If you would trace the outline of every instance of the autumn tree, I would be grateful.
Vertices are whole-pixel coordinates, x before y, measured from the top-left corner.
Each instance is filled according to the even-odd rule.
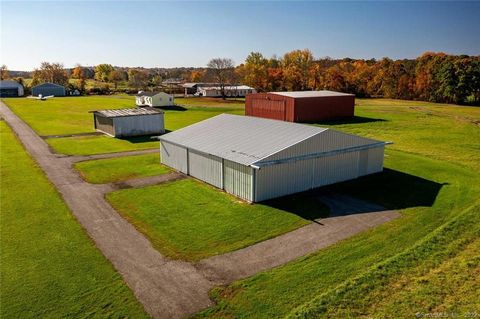
[[[215,58],[211,60],[207,63],[208,71],[208,75],[210,79],[211,79],[219,85],[221,93],[223,100],[226,97],[225,92],[225,85],[232,84],[235,78],[234,67],[234,63],[232,59],[226,58]]]
[[[260,91],[267,91],[268,71],[268,60],[261,53],[257,52],[251,52],[246,59],[244,64],[240,66],[237,72],[242,79],[244,84],[248,85]]]
[[[133,69],[129,69],[128,72],[128,82],[129,86],[134,88],[138,90],[139,89],[141,89],[146,90],[146,89],[148,85],[149,78],[148,74],[145,70]]]
[[[126,74],[124,71],[118,70],[115,70],[111,71],[108,77],[108,80],[114,84],[115,91],[118,87],[118,84],[126,80]]]
[[[32,78],[32,86],[43,83],[48,82],[58,84],[64,86],[68,85],[68,76],[66,71],[61,63],[54,63],[42,62],[40,68],[33,71]]]
[[[109,80],[110,73],[114,71],[114,69],[112,65],[108,64],[100,64],[95,67],[95,79],[99,81],[106,82]]]
[[[72,71],[71,77],[78,80],[78,87],[80,92],[84,92],[85,91],[86,81],[86,72],[84,68],[79,64],[77,64],[77,65]]]
[[[10,78],[10,74],[6,65],[4,63],[1,67],[0,65],[0,80],[5,80]]]
[[[313,60],[314,60],[313,55],[309,49],[305,49],[303,50],[296,50],[286,53],[281,61],[282,69],[283,70],[284,84],[287,89],[295,91],[298,90],[305,90],[309,89],[308,84],[309,72],[312,66]]]

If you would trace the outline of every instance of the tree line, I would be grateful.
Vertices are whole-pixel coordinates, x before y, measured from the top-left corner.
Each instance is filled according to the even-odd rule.
[[[43,62],[40,67],[32,72],[32,85],[47,82],[57,83],[85,93],[103,93],[118,89],[119,83],[131,90],[153,90],[165,86],[163,80],[171,78],[188,82],[215,82],[222,88],[227,85],[244,84],[253,87],[259,92],[293,90],[331,90],[355,94],[359,97],[379,97],[449,103],[480,105],[480,56],[455,55],[427,52],[415,59],[393,60],[389,58],[367,60],[346,58],[342,59],[315,58],[309,49],[289,51],[281,57],[274,56],[269,58],[258,52],[251,52],[244,62],[237,66],[229,58],[217,58],[210,60],[206,68],[121,68],[106,64],[100,64],[94,67],[85,67],[78,65],[72,69],[65,69],[61,63],[53,63]],[[90,92],[86,92],[86,82],[89,78],[105,84],[90,87]],[[0,70],[2,79],[8,78],[8,69],[3,65]],[[16,78],[19,82],[23,83],[23,78]]]
[[[379,97],[449,103],[480,105],[480,56],[455,55],[427,52],[415,59],[394,60],[387,58],[379,60],[372,59],[368,60],[347,58],[343,59],[335,59],[327,58],[315,59],[309,49],[290,51],[280,58],[265,58],[261,53],[252,52],[243,63],[236,68],[236,72],[244,84],[254,87],[260,91],[305,90],[319,90],[324,89],[356,94],[359,97]]]

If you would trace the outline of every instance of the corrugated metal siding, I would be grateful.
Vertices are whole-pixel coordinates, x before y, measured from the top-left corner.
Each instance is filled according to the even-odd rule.
[[[164,164],[186,174],[188,173],[188,156],[187,149],[183,147],[179,146],[163,141],[160,142],[161,162]]]
[[[137,116],[120,117],[114,118],[115,136],[121,137],[160,134],[164,133],[164,115],[161,113],[156,113],[158,114]]]
[[[40,85],[36,87],[33,87],[31,91],[33,96],[39,96],[37,95],[41,94],[44,96],[48,96],[52,95],[57,96],[65,96],[65,88],[60,86]]]
[[[264,167],[256,171],[256,192],[255,201],[261,201],[294,193],[303,191],[313,188],[313,166],[314,162],[310,159],[295,162],[287,163]]]
[[[385,147],[381,146],[382,147],[373,148],[368,150],[368,164],[366,174],[370,174],[380,172],[383,170],[384,155],[384,151]]]
[[[353,152],[337,154],[333,156],[325,157],[314,159],[315,163],[314,170],[314,181],[313,186],[314,188],[339,182],[359,177],[359,151]]]
[[[287,148],[278,152],[259,161],[256,164],[268,161],[295,157],[299,156],[324,152],[351,147],[367,145],[378,142],[373,140],[354,135],[347,134],[339,131],[328,130],[317,135],[313,136]]]
[[[224,180],[224,190],[227,192],[249,201],[253,201],[253,189],[252,187],[253,169],[250,167],[227,160],[224,160],[224,166],[223,170]]]
[[[188,161],[190,175],[206,182],[219,188],[223,188],[223,178],[222,159],[216,156],[211,155],[189,150],[189,163]]]

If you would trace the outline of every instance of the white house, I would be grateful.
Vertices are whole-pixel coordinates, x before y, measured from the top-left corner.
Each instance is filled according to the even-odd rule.
[[[244,85],[238,85],[236,86],[225,86],[224,89],[226,97],[243,97],[247,95],[247,94],[256,93],[256,91],[254,88]],[[221,87],[217,86],[212,86],[210,87],[198,87],[198,95],[206,97],[222,97]]]
[[[170,95],[164,92],[152,93],[154,92],[147,92],[139,91],[139,92],[136,96],[136,105],[139,106],[162,107],[175,105],[174,104],[174,99],[173,95]]]

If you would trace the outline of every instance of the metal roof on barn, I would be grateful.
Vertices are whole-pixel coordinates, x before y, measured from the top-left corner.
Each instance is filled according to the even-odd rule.
[[[325,97],[346,96],[354,96],[354,94],[350,94],[346,93],[332,91],[326,90],[322,90],[318,91],[302,91],[280,92],[269,92],[269,93],[295,98],[306,98],[321,97]]]
[[[103,110],[93,111],[93,113],[100,115],[104,117],[112,118],[119,117],[137,116],[148,115],[161,114],[165,112],[161,111],[151,108],[129,108],[127,109],[123,109]]]
[[[22,85],[15,81],[9,80],[1,80],[0,83],[0,88],[6,89],[9,88],[16,88],[23,87]]]
[[[219,157],[248,166],[259,162],[294,145],[298,144],[310,138],[328,131],[337,132],[326,128],[254,117],[225,114],[222,114],[165,135],[161,136],[160,140]],[[372,144],[379,142],[358,136],[350,135],[350,138],[354,139],[354,144]]]
[[[64,88],[64,86],[57,84],[49,82],[45,82],[45,83],[40,84],[32,87],[32,89],[37,88],[51,88],[53,87],[58,88],[56,87]]]

